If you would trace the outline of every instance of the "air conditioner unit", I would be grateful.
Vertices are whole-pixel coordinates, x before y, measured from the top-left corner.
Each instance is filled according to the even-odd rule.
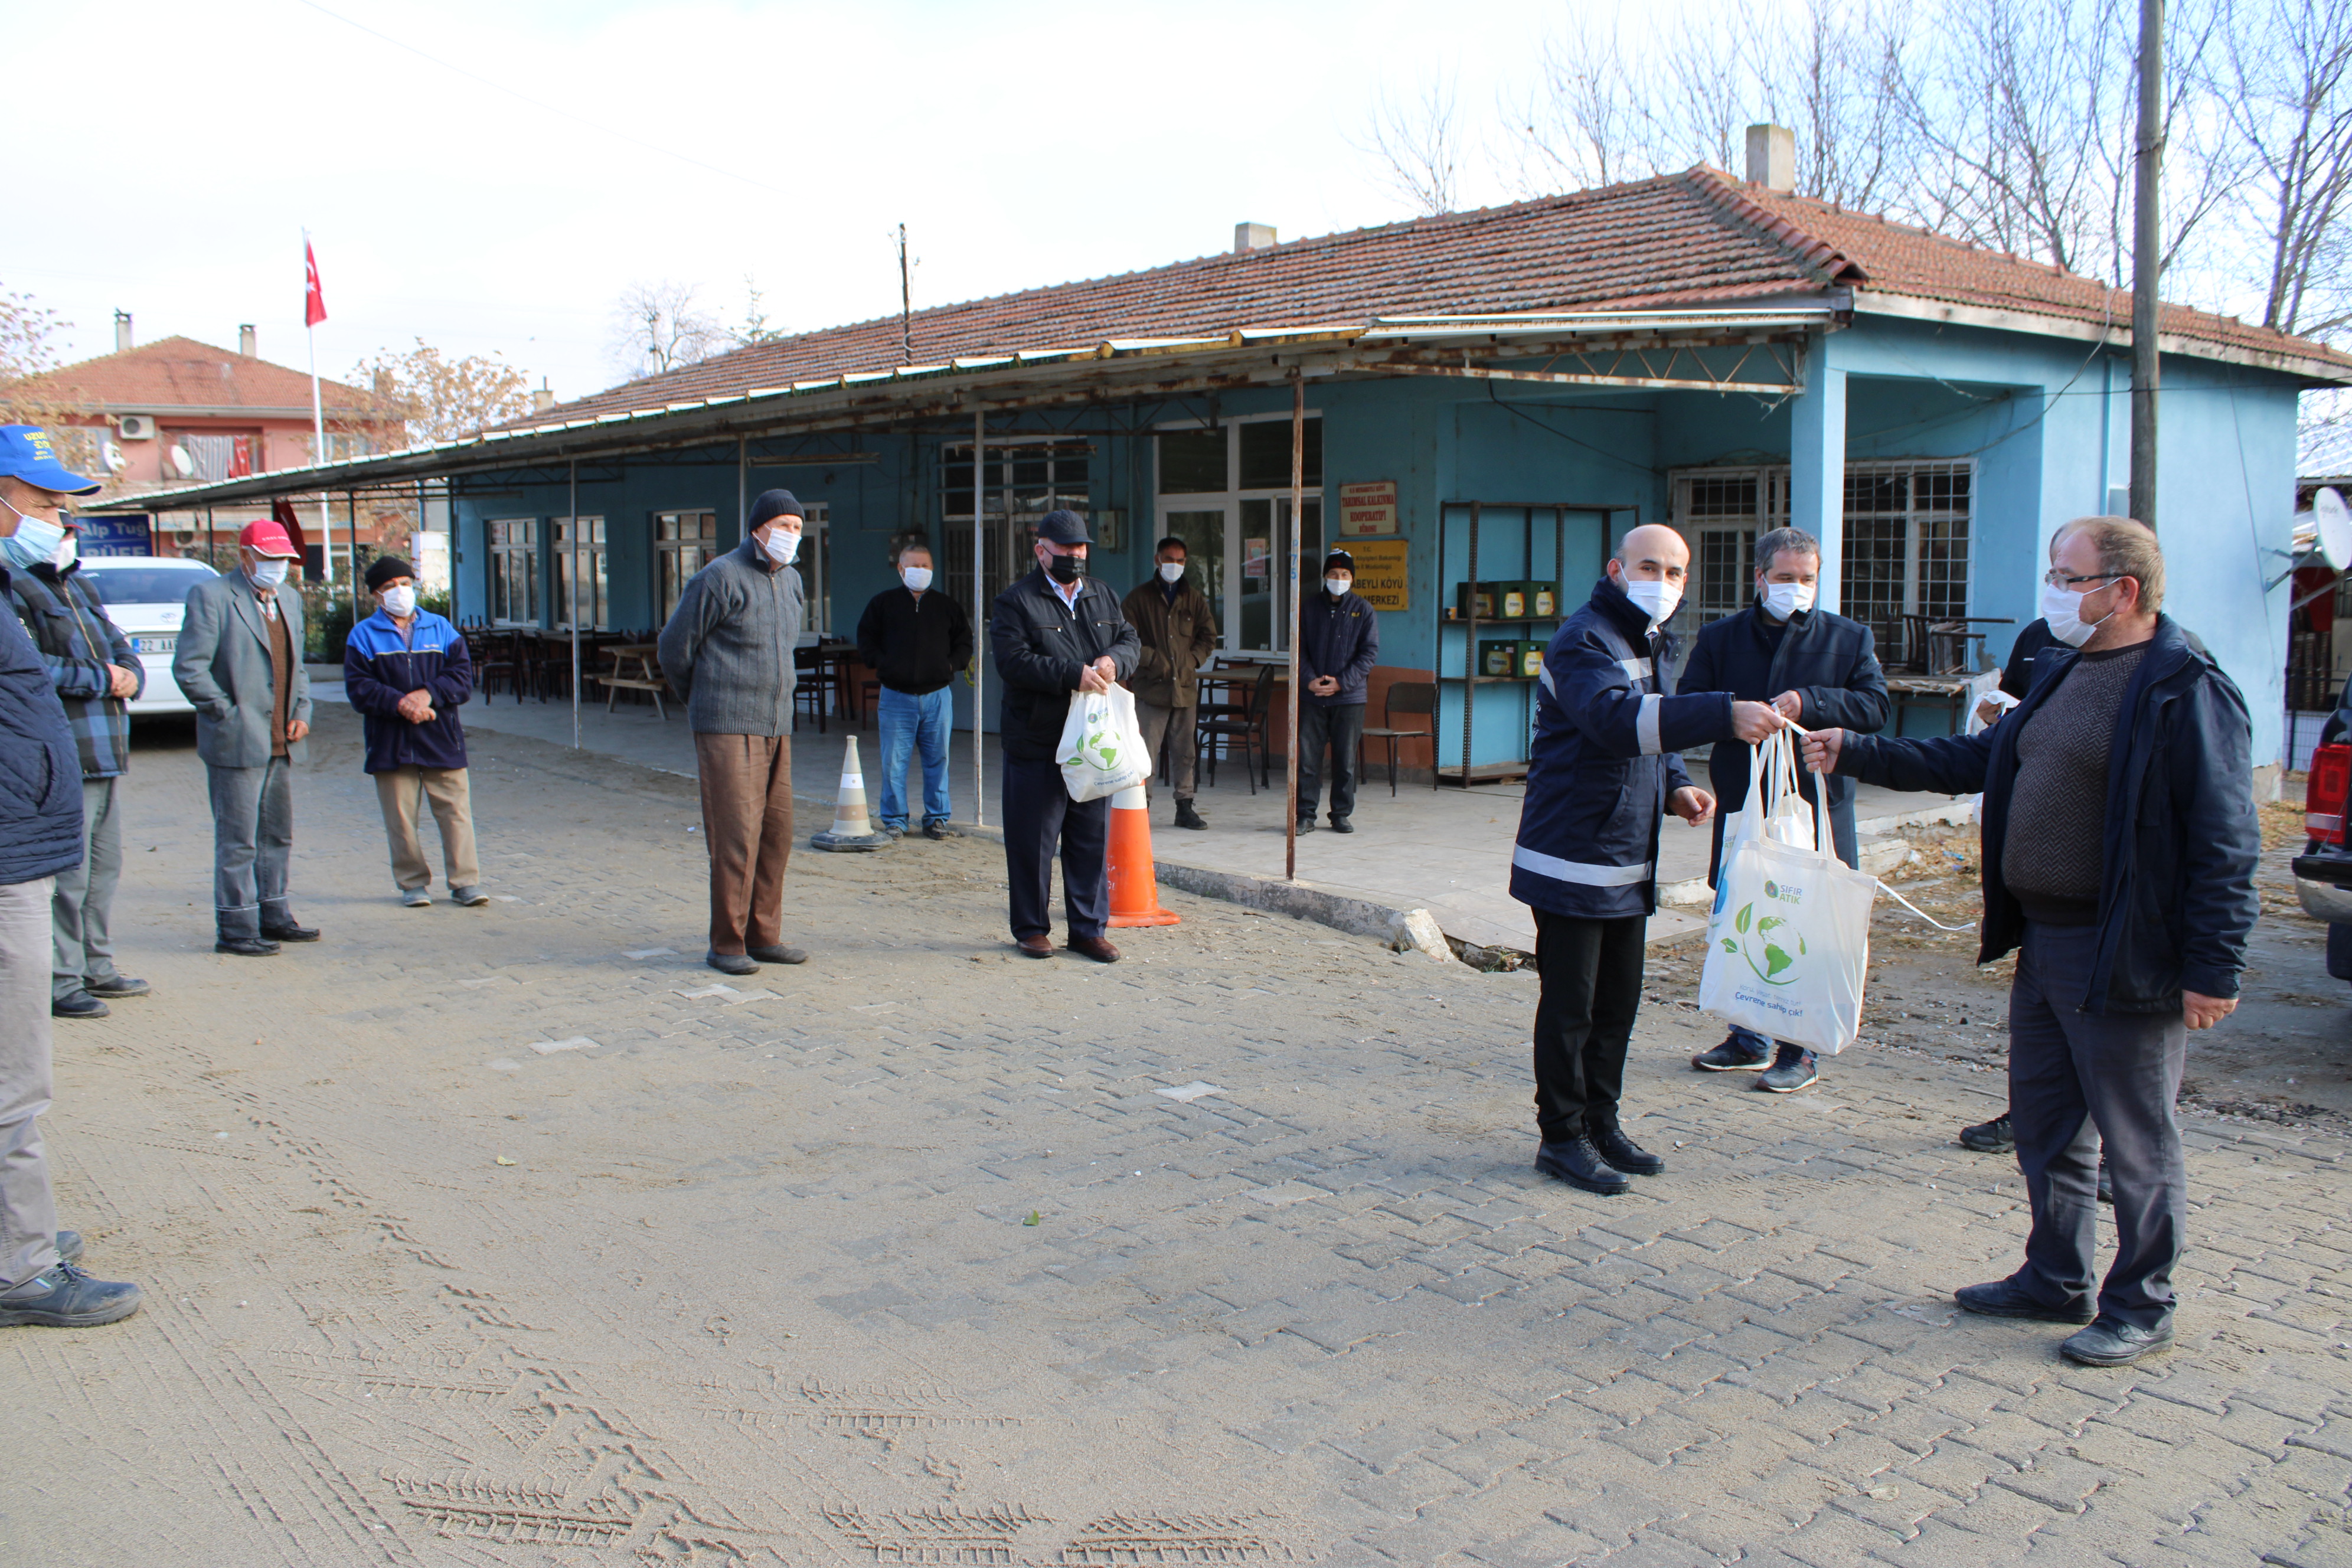
[[[129,440],[151,439],[158,433],[154,416],[143,415],[122,415],[118,419],[118,433],[121,438]]]

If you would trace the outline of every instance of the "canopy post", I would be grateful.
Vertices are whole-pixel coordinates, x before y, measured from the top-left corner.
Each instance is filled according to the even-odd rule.
[[[988,648],[985,637],[987,610],[983,607],[984,584],[984,411],[976,405],[973,416],[972,471],[972,500],[974,620],[983,632],[976,646],[973,662],[973,757],[974,764],[973,820],[976,826],[984,825],[984,673]]]
[[[573,750],[581,749],[581,715],[579,624],[582,592],[580,542],[581,527],[577,508],[576,458],[567,462],[569,528],[572,545],[571,600],[569,616],[571,647],[571,689]]]
[[[1302,612],[1300,563],[1303,530],[1303,461],[1304,392],[1303,371],[1295,365],[1289,374],[1293,390],[1289,563],[1289,646],[1287,711],[1286,846],[1286,879],[1295,881],[1299,790],[1299,740]]]
[[[349,589],[353,627],[358,624],[357,601],[360,575],[356,559],[356,508],[355,490],[346,489],[348,545]]]

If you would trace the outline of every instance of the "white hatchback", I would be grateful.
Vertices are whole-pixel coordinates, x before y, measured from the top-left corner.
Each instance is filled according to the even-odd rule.
[[[111,620],[131,640],[146,675],[143,694],[128,705],[132,716],[190,712],[193,705],[184,697],[171,670],[188,591],[199,583],[218,575],[213,568],[198,561],[172,557],[91,556],[80,558],[81,573],[93,582]]]

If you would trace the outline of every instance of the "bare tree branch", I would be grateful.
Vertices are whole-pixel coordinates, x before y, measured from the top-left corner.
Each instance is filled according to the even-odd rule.
[[[1454,211],[1459,205],[1464,149],[1453,84],[1448,80],[1430,82],[1415,99],[1394,100],[1384,89],[1375,100],[1368,130],[1372,152],[1382,162],[1382,183],[1412,203],[1418,214],[1433,215]]]
[[[612,362],[625,380],[662,374],[702,360],[728,346],[726,331],[698,305],[694,286],[666,281],[634,283],[623,291],[613,310]]]

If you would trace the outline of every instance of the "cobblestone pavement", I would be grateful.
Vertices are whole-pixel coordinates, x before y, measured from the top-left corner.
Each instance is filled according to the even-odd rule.
[[[348,715],[330,714],[298,792],[297,909],[327,940],[264,963],[211,954],[201,778],[184,734],[142,743],[118,930],[157,994],[101,1023],[59,1025],[60,1103],[46,1123],[66,1209],[103,1275],[143,1281],[149,1307],[124,1326],[0,1336],[14,1419],[0,1452],[0,1562],[122,1564],[1102,1563],[2352,1563],[2347,1225],[2336,1145],[2209,1121],[2193,1123],[2194,1227],[2179,1350],[2137,1369],[2089,1373],[2054,1358],[2062,1329],[1960,1319],[1948,1289],[2007,1271],[2023,1229],[2014,1167],[1952,1145],[1992,1080],[1916,1050],[1854,1052],[1811,1094],[1778,1099],[1683,1065],[1713,1034],[1676,1005],[1648,1010],[1633,1076],[1633,1131],[1673,1163],[1625,1198],[1592,1199],[1533,1177],[1525,1040],[1536,984],[1171,893],[1183,925],[1127,935],[1119,966],[1009,957],[994,847],[911,842],[878,857],[795,856],[787,931],[814,959],[722,987],[698,958],[702,887],[689,783],[503,735],[477,738],[475,795],[494,905],[398,909]]]

